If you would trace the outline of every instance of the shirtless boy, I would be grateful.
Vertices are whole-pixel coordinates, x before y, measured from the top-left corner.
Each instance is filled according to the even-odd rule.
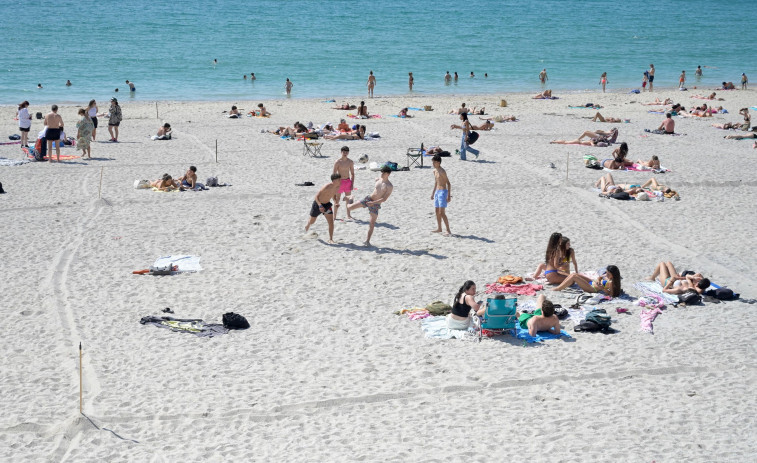
[[[334,244],[333,238],[334,222],[334,217],[331,200],[336,196],[340,184],[341,176],[337,173],[331,174],[331,183],[325,184],[315,196],[310,213],[310,217],[305,227],[306,233],[320,214],[324,215],[328,223],[329,233],[329,244]]]
[[[198,190],[202,190],[206,189],[204,185],[197,182],[196,167],[191,165],[185,175],[179,178],[180,186],[181,190],[187,189]]]
[[[438,233],[442,232],[442,220],[446,228],[445,237],[451,234],[448,221],[446,214],[446,208],[449,201],[451,201],[451,186],[445,170],[441,166],[441,157],[437,154],[432,157],[432,162],[434,169],[435,184],[431,198],[434,202],[437,222],[437,229],[431,231],[434,233]]]
[[[372,235],[381,205],[389,198],[393,190],[393,185],[388,179],[392,171],[388,166],[381,167],[381,176],[377,179],[374,190],[371,194],[360,201],[348,206],[348,210],[352,210],[364,207],[368,208],[370,215],[370,224],[366,240],[364,243],[365,246],[371,246],[370,240]]]
[[[354,164],[353,160],[349,159],[349,147],[344,145],[341,149],[341,158],[336,161],[332,172],[340,175],[341,180],[339,190],[335,196],[334,213],[334,219],[336,217],[340,203],[340,198],[343,193],[346,202],[354,189],[355,181]],[[348,220],[352,220],[352,216],[350,214],[350,209],[346,207],[347,217]]]
[[[558,336],[561,332],[561,328],[558,317],[554,314],[554,307],[552,302],[546,299],[543,294],[538,297],[536,304],[538,308],[533,314],[524,313],[519,315],[518,321],[522,329],[528,329],[530,336],[535,336],[540,331],[547,331]]]
[[[52,162],[52,143],[55,142],[56,148],[57,161],[60,162],[60,137],[64,124],[61,116],[57,113],[58,109],[58,105],[52,105],[50,113],[45,116],[44,120],[44,124],[47,128],[46,133],[48,158],[49,162]]]
[[[369,77],[367,83],[368,92],[368,96],[373,99],[374,93],[374,88],[376,84],[376,79],[371,69],[369,73]]]

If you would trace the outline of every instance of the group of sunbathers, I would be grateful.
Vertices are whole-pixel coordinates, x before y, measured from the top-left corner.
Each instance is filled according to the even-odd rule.
[[[461,107],[456,110],[450,110],[449,114],[459,115],[464,113],[466,114],[481,115],[485,115],[485,107],[479,108],[475,107],[471,110],[470,108],[466,107],[466,103],[462,102]]]
[[[616,184],[611,173],[607,173],[595,182],[594,186],[600,189],[600,195],[610,195],[621,192],[625,192],[632,196],[644,192],[659,197],[666,197],[679,199],[679,194],[668,186],[661,184],[653,177],[642,184]]]

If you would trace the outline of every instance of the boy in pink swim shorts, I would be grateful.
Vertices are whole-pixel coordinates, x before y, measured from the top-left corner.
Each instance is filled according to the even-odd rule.
[[[333,173],[338,173],[341,177],[341,182],[338,192],[335,197],[334,212],[334,216],[335,220],[340,204],[340,200],[343,194],[346,201],[350,196],[354,188],[354,181],[355,177],[354,170],[354,164],[353,160],[349,159],[349,147],[344,145],[341,149],[341,157],[334,163]],[[352,220],[349,208],[346,208],[348,220]]]

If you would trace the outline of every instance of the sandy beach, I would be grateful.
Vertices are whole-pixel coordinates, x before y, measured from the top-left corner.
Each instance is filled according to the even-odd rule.
[[[706,90],[655,89],[655,93],[556,93],[560,100],[532,100],[530,94],[377,97],[366,101],[369,112],[383,117],[359,122],[381,137],[370,141],[324,141],[321,158],[303,156],[303,143],[260,132],[295,122],[336,123],[348,113],[320,100],[266,100],[273,117],[229,119],[221,113],[235,104],[246,113],[259,101],[157,103],[136,103],[123,101],[119,143],[111,143],[102,117],[90,159],[0,167],[0,233],[5,239],[0,305],[9,331],[0,342],[4,357],[0,380],[5,412],[0,420],[0,453],[5,461],[517,461],[742,462],[755,460],[757,401],[751,389],[756,379],[754,305],[740,301],[666,308],[654,323],[654,335],[640,331],[640,308],[626,300],[601,304],[613,317],[614,334],[575,333],[569,321],[562,326],[573,337],[531,344],[506,336],[477,341],[425,339],[419,323],[392,312],[441,300],[449,303],[465,279],[483,286],[506,274],[527,276],[542,262],[549,235],[556,230],[570,237],[581,272],[615,264],[621,269],[624,291],[634,299],[640,295],[632,285],[645,279],[661,259],[699,272],[749,299],[757,298],[755,236],[757,201],[753,140],[728,140],[710,124],[741,120],[738,109],[757,105],[757,91],[717,91],[729,113],[707,118],[676,118],[676,136],[648,134],[665,118],[640,103],[667,96],[687,107],[703,102],[688,97]],[[308,236],[303,231],[315,193],[328,179],[343,144],[350,147],[350,158],[407,165],[406,151],[423,143],[453,152],[442,164],[451,180],[453,198],[447,210],[453,237],[435,235],[432,164],[390,174],[395,190],[380,212],[371,247],[363,247],[370,214],[364,209],[354,210],[355,222],[336,221],[333,245],[329,245],[325,219],[319,217]],[[583,154],[609,158],[613,148],[548,144],[551,140],[576,138],[585,130],[618,128],[633,161],[658,155],[669,173],[613,172],[617,182],[641,183],[653,176],[679,192],[681,201],[622,201],[600,198],[592,185],[605,172],[584,168]],[[159,315],[168,306],[176,316],[218,323],[227,311],[244,315],[252,328],[207,339],[140,324],[141,317]],[[446,114],[463,103],[486,108],[489,117],[514,114],[519,122],[498,123],[474,145],[482,154],[463,163],[454,154],[460,140],[457,116]],[[162,193],[132,188],[135,180],[182,175],[193,164],[201,182],[212,175],[232,186],[199,192]],[[132,275],[164,255],[200,255],[203,271],[172,276]],[[0,107],[3,141],[18,131],[14,107]],[[356,170],[357,197],[369,195],[378,172]],[[601,114],[631,120],[618,124],[591,122],[596,110],[576,107],[590,102],[602,105]],[[154,141],[150,138],[165,121],[175,129],[172,141]],[[61,106],[60,114],[72,132],[77,119],[75,106]],[[83,416],[79,414],[79,342],[83,347]],[[21,159],[19,145],[1,145],[0,158]],[[576,296],[546,290],[547,297],[568,307]],[[402,108],[427,106],[434,111],[412,111],[409,119],[390,118]],[[31,134],[34,139],[42,124],[34,119]],[[31,113],[50,110],[32,102]],[[62,154],[81,154],[69,146]]]

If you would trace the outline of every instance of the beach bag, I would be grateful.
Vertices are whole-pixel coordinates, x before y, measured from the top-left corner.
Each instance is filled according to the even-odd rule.
[[[229,312],[222,315],[222,322],[225,328],[230,329],[241,330],[250,328],[250,325],[246,318],[241,315],[237,314],[233,312]]]
[[[35,116],[36,118],[36,119],[40,120],[43,119],[43,116],[42,112],[37,112]]]
[[[613,194],[609,196],[614,199],[621,200],[630,200],[630,196],[628,192],[622,191],[621,192],[613,193]]]
[[[426,310],[428,310],[430,314],[435,316],[451,314],[452,308],[449,304],[444,303],[440,301],[435,301],[425,306]]]
[[[150,181],[148,180],[139,180],[139,179],[134,181],[134,189],[146,189],[151,187],[150,185]]]
[[[679,302],[688,305],[699,304],[702,302],[702,298],[700,294],[699,294],[694,290],[689,290],[678,296]]]
[[[585,166],[588,168],[598,170],[602,170],[603,168],[596,159],[585,160]]]
[[[470,131],[466,139],[466,141],[467,145],[471,145],[475,143],[478,139],[479,138],[479,134],[474,131]]]
[[[604,309],[595,309],[587,314],[584,321],[574,327],[574,331],[582,332],[580,331],[594,332],[599,331],[606,332],[609,330],[612,323],[611,319]]]
[[[217,177],[210,177],[206,179],[206,184],[204,184],[208,187],[215,187],[218,185],[218,181]]]

